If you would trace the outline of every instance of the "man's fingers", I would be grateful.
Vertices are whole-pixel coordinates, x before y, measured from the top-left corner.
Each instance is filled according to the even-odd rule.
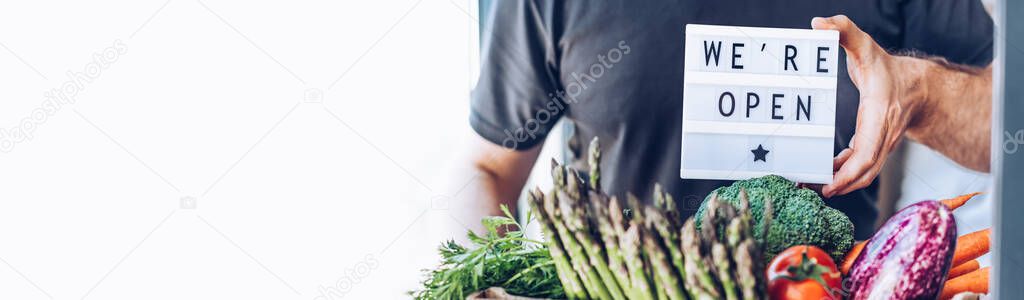
[[[858,59],[870,54],[875,48],[875,42],[869,35],[864,32],[853,22],[846,15],[837,15],[829,18],[816,17],[812,19],[811,25],[813,29],[824,30],[835,30],[840,32],[840,44],[847,51],[847,55]]]
[[[853,184],[862,178],[872,166],[874,162],[873,155],[866,151],[862,151],[854,150],[850,157],[840,168],[834,177],[833,183],[825,186],[822,190],[822,194],[826,197],[831,197],[840,194]]]
[[[823,188],[823,195],[829,197],[847,192],[851,186],[857,187],[862,177],[868,176],[867,180],[873,180],[873,176],[868,171],[881,159],[882,145],[884,134],[884,111],[878,111],[877,105],[869,105],[873,102],[868,99],[861,99],[861,108],[858,114],[856,133],[851,142],[853,146],[851,153],[847,154],[840,153],[840,156],[849,155],[842,163],[834,178],[834,183]]]
[[[866,187],[872,183],[877,176],[881,168],[881,163],[877,161],[872,163],[871,167],[867,170],[865,174],[851,184],[847,186],[841,191],[836,194],[847,194],[852,192]]]
[[[834,174],[834,180],[832,184],[826,186],[822,185],[812,189],[825,197],[830,197],[832,192],[837,189],[843,189],[848,184],[848,180],[852,180],[852,178],[843,177],[838,174]],[[837,172],[852,156],[853,150],[849,148],[846,148],[839,153],[833,160],[833,172]],[[831,187],[827,189],[826,187]]]
[[[849,148],[847,148],[843,150],[834,158],[833,165],[833,172],[834,172],[838,171],[841,166],[852,156],[853,152],[853,150]]]

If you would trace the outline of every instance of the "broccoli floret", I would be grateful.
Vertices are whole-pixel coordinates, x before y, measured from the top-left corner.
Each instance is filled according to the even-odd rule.
[[[797,188],[795,183],[777,175],[769,175],[736,182],[730,186],[718,188],[707,197],[696,213],[697,226],[700,227],[710,196],[717,194],[720,200],[738,207],[741,188],[747,192],[754,224],[754,238],[764,246],[767,260],[771,260],[776,255],[789,247],[797,245],[812,245],[823,249],[839,262],[853,244],[853,224],[845,214],[826,205],[813,190]],[[772,199],[773,214],[767,237],[764,236],[764,199]]]

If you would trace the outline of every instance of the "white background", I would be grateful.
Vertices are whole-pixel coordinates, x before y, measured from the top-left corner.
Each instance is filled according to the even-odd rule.
[[[0,155],[0,299],[313,299],[366,263],[368,254],[378,263],[343,295],[345,299],[400,299],[422,279],[420,269],[434,266],[438,241],[462,233],[438,224],[451,219],[440,200],[456,191],[446,191],[449,166],[459,160],[462,137],[469,134],[467,96],[473,72],[475,1],[455,0],[272,3],[213,0],[145,0],[141,1],[6,1],[0,9],[0,129],[14,128],[44,101],[43,92],[63,85],[68,71],[81,71],[97,54],[120,39],[128,51],[79,94],[76,103],[62,108],[35,129],[33,138]],[[917,144],[909,151],[901,204],[986,189],[988,176],[965,171]],[[957,215],[963,231],[988,227],[988,201],[972,202]],[[323,104],[301,103],[307,89],[319,89],[325,93]],[[181,197],[196,197],[197,209],[180,209]]]
[[[31,138],[0,157],[0,299],[312,299],[347,275],[357,281],[343,296],[347,299],[401,298],[423,278],[419,270],[437,263],[436,245],[454,233],[433,226],[429,219],[448,219],[443,204],[430,205],[435,196],[449,194],[438,182],[457,153],[461,136],[468,134],[467,113],[476,8],[462,0],[257,2],[212,0],[150,0],[142,1],[26,1],[3,3],[0,15],[0,128],[14,128],[44,101],[43,92],[63,85],[68,70],[80,72],[97,54],[120,39],[128,50],[77,96],[75,104],[66,106],[37,126]],[[324,91],[323,103],[302,103],[307,88]],[[180,209],[179,198],[196,197],[196,209]],[[354,276],[345,270],[364,268]]]

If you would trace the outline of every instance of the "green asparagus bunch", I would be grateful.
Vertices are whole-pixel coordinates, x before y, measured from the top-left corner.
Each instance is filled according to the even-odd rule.
[[[545,194],[539,189],[530,190],[527,198],[539,221],[566,297],[570,299],[610,299],[673,300],[696,299],[766,299],[762,246],[754,238],[750,206],[743,192],[740,208],[712,197],[701,222],[706,225],[698,230],[692,217],[684,221],[672,196],[664,192],[660,185],[655,185],[653,206],[642,205],[640,200],[629,193],[623,204],[618,198],[602,193],[600,183],[600,146],[595,137],[588,150],[589,178],[585,179],[578,170],[552,162],[553,189]]]

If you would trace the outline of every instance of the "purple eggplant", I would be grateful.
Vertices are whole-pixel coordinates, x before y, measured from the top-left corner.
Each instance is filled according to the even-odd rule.
[[[902,209],[889,219],[867,243],[863,251],[855,261],[851,269],[845,284],[849,289],[849,299],[936,299],[941,291],[952,261],[957,236],[955,220],[951,210],[937,201],[923,201]]]

